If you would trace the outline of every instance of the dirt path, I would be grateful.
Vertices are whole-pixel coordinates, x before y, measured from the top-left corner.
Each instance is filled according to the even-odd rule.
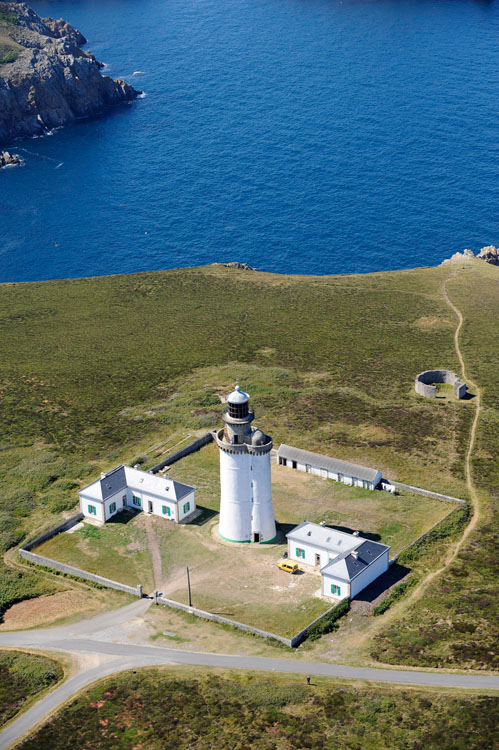
[[[462,313],[449,297],[446,285],[456,277],[457,273],[455,270],[442,284],[441,291],[444,300],[456,316],[458,322],[454,334],[454,347],[461,367],[462,379],[475,394],[475,412],[470,432],[468,446],[465,459],[465,469],[466,481],[469,492],[473,514],[471,519],[457,543],[451,547],[439,568],[428,573],[408,596],[404,597],[400,602],[392,606],[379,623],[375,623],[361,638],[362,642],[371,641],[376,634],[385,629],[392,621],[397,620],[422,596],[431,582],[440,575],[453,563],[469,536],[476,527],[480,516],[480,503],[477,491],[473,481],[471,465],[471,460],[476,440],[476,431],[481,409],[481,392],[478,386],[468,377],[464,360],[459,343],[459,338],[464,319]],[[371,663],[381,664],[383,663],[369,659]]]
[[[157,590],[162,591],[163,580],[162,563],[160,549],[158,539],[153,525],[154,521],[153,516],[146,516],[144,513],[144,519],[149,550],[152,564],[154,589]]]

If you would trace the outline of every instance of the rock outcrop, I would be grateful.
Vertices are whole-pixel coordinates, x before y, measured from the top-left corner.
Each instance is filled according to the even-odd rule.
[[[11,154],[7,151],[0,151],[0,168],[8,166],[18,166],[22,164],[21,160],[19,156],[15,154]]]
[[[0,3],[1,32],[10,39],[14,60],[0,64],[0,144],[19,138],[39,134],[77,119],[98,114],[113,105],[135,99],[140,92],[121,79],[115,80],[101,73],[102,66],[90,52],[81,50],[79,45],[84,44],[86,40],[80,32],[65,21],[42,18],[24,3]]]
[[[444,260],[440,265],[446,265],[456,263],[468,262],[475,258],[475,257],[488,263],[495,265],[499,265],[499,249],[491,245],[482,248],[476,256],[472,250],[466,249],[462,252],[456,252],[449,258]]]
[[[243,262],[234,261],[230,262],[215,262],[210,265],[221,266],[231,268],[229,267],[236,268],[242,270],[248,270],[253,271],[258,270]]]
[[[499,248],[491,245],[482,248],[476,257],[488,263],[495,265],[499,265]]]

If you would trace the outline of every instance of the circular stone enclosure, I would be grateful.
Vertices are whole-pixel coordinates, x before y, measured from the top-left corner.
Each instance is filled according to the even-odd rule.
[[[456,398],[460,399],[464,398],[467,392],[467,388],[466,384],[461,382],[458,375],[452,371],[443,369],[438,369],[421,372],[416,378],[415,383],[415,392],[424,397],[431,398],[435,398],[437,390],[435,383],[445,383],[453,386]]]

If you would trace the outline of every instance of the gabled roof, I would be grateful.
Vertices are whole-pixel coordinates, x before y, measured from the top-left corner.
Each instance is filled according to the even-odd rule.
[[[371,482],[374,482],[379,479],[381,475],[380,471],[341,460],[329,457],[283,444],[281,444],[278,450],[278,457],[289,459],[302,464],[309,464],[317,468],[322,468],[335,473],[340,473],[352,477]]]
[[[122,465],[100,478],[78,492],[97,502],[103,502],[108,498],[127,488],[137,492],[143,491],[174,502],[179,502],[186,496],[195,490],[195,487],[167,478],[155,475],[127,466]]]
[[[356,556],[349,552],[347,552],[333,560],[325,566],[320,571],[322,575],[330,575],[336,578],[349,582],[369,566],[386,551],[391,549],[386,545],[367,540],[363,540],[363,543],[356,549]]]
[[[304,521],[292,530],[285,536],[295,542],[300,542],[313,545],[334,553],[339,554],[356,548],[365,540],[361,537],[350,534],[325,526],[307,521]]]

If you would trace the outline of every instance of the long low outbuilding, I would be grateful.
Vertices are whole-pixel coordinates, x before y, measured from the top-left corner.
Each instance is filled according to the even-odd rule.
[[[348,462],[290,446],[281,443],[277,453],[277,463],[282,465],[325,478],[341,482],[347,485],[361,487],[366,489],[373,490],[378,486],[382,478],[381,471]]]
[[[122,465],[108,473],[102,474],[100,478],[78,492],[80,500],[80,508],[86,518],[101,524],[106,522],[115,515],[127,508],[156,515],[178,523],[194,512],[196,508],[195,495],[195,487],[187,485],[171,479],[151,474],[129,466]]]
[[[389,568],[389,546],[363,538],[358,534],[349,534],[324,525],[304,521],[287,534],[288,550],[288,559],[319,569],[322,579],[321,592],[324,597],[336,600],[354,597]]]

